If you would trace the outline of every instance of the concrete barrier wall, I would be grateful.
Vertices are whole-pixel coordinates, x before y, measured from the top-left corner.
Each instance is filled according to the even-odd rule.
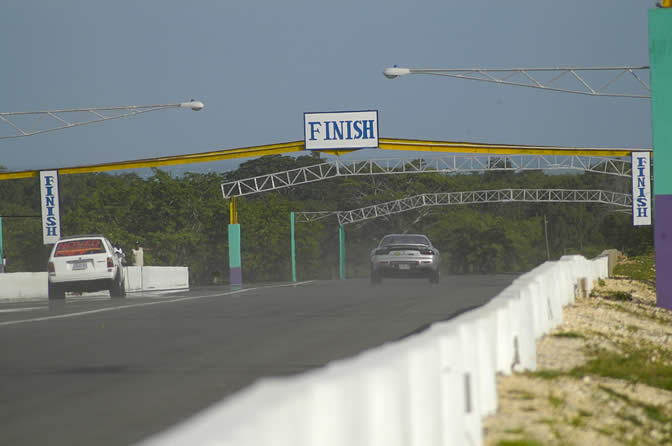
[[[125,267],[126,277],[126,288],[128,292],[177,290],[189,288],[189,278],[188,267],[170,267],[147,266],[143,267]],[[0,273],[0,299],[43,298],[48,298],[47,273],[43,272],[31,273],[22,272],[18,273]]]
[[[482,445],[483,441],[481,419],[497,410],[496,374],[536,369],[536,340],[562,322],[562,307],[574,301],[579,289],[577,283],[582,281],[590,286],[608,272],[608,255],[589,261],[580,256],[565,256],[558,261],[547,262],[515,280],[511,285],[485,305],[451,320],[434,324],[429,329],[400,341],[390,343],[348,359],[333,362],[322,368],[294,377],[266,378],[186,421],[145,441],[144,446],[199,445],[264,446],[355,445],[408,446]]]
[[[34,298],[47,297],[48,290],[47,287],[47,272],[21,272],[17,273],[4,273],[0,274],[0,299],[15,298]]]
[[[189,275],[187,267],[131,266],[125,267],[126,277],[126,288],[127,292],[168,290],[185,289],[189,289]]]

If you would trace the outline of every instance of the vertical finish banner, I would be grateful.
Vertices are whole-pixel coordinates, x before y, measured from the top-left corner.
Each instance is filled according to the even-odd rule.
[[[631,166],[632,176],[632,206],[633,226],[647,225],[651,225],[651,213],[652,209],[651,190],[650,152],[631,152],[632,162]]]
[[[43,244],[54,244],[61,238],[60,215],[59,180],[57,169],[48,171],[40,171],[40,185],[41,207],[43,238]]]

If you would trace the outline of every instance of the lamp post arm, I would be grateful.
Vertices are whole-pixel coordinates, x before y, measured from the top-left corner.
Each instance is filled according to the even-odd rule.
[[[18,133],[11,135],[0,135],[0,139],[8,139],[29,136],[74,127],[128,117],[150,112],[174,108],[187,108],[197,112],[204,108],[203,102],[191,100],[186,102],[168,104],[138,105],[107,107],[99,107],[18,112],[0,112],[0,121],[12,127]],[[56,121],[52,127],[34,130],[18,123],[17,121],[27,117],[46,117]],[[88,116],[83,120],[75,120],[70,117],[76,113]]]
[[[394,66],[387,68],[382,72],[386,77],[391,79],[411,74],[433,75],[501,84],[541,89],[551,91],[596,96],[639,98],[650,98],[650,86],[639,77],[638,72],[650,70],[648,66],[587,67],[526,68],[495,69],[491,68],[455,68],[449,69],[415,68],[403,68]],[[608,90],[615,82],[627,74],[631,75],[635,80],[635,84],[640,92],[636,93],[616,93]],[[601,87],[595,87],[593,81],[586,77],[586,72],[604,72],[611,76]],[[565,86],[558,86],[555,82],[562,78],[572,78],[575,87]],[[552,77],[545,81],[539,77],[540,72]]]

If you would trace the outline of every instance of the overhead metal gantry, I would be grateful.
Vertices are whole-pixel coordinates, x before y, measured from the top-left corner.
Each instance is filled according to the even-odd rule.
[[[651,151],[651,149],[633,148],[606,148],[515,145],[404,139],[379,138],[379,149],[384,150],[422,152],[500,155],[547,155],[601,157],[629,157],[632,152]],[[208,162],[231,159],[249,158],[270,155],[306,152],[303,140],[291,142],[239,148],[222,149],[196,153],[86,165],[63,167],[54,166],[49,169],[59,170],[59,174],[64,175],[177,165]],[[39,176],[39,170],[28,170],[24,171],[0,172],[0,180],[30,178]],[[352,150],[325,151],[333,155],[340,155],[352,152]]]
[[[459,173],[470,173],[492,171],[529,171],[538,170],[561,171],[580,171],[627,177],[631,176],[631,161],[627,159],[618,159],[602,157],[588,157],[573,155],[568,156],[486,155],[452,155],[438,158],[412,160],[408,159],[336,160],[314,165],[228,182],[221,185],[222,192],[225,199],[281,189],[338,177],[399,174],[436,173],[448,174]]]
[[[499,190],[485,190],[422,194],[372,205],[353,210],[339,211],[294,212],[296,222],[311,222],[321,220],[335,215],[341,225],[360,222],[365,220],[377,218],[409,211],[423,207],[489,203],[517,202],[554,203],[596,203],[626,208],[632,208],[632,196],[628,194],[602,190],[537,189],[501,189]]]

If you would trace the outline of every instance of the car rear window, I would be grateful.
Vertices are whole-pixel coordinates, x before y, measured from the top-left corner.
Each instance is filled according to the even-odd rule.
[[[414,244],[429,245],[428,240],[424,237],[420,236],[408,235],[400,235],[398,236],[385,237],[382,241],[382,246],[401,244]]]
[[[91,254],[107,253],[106,252],[102,239],[83,239],[79,240],[67,241],[59,242],[54,253],[54,257],[61,257]]]

